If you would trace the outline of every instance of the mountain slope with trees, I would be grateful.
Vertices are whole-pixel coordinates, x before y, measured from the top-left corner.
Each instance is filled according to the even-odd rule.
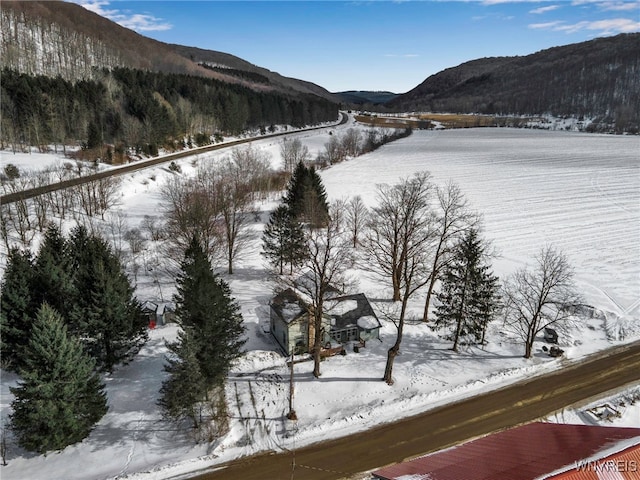
[[[527,56],[487,58],[467,62],[431,76],[414,89],[385,104],[399,111],[421,111],[499,114],[578,116],[596,118],[598,123],[610,125],[617,131],[637,132],[640,121],[640,32],[596,39],[586,42],[551,48]]]
[[[5,35],[0,36],[0,55],[3,59],[3,66],[31,75],[60,76],[68,80],[91,79],[94,67],[123,67],[169,73],[186,74],[212,78],[231,83],[237,83],[253,88],[290,94],[314,94],[335,102],[340,101],[325,89],[309,82],[285,77],[226,53],[164,43],[141,35],[73,3],[60,1],[12,1],[3,3],[0,15],[0,26]],[[259,74],[269,80],[268,84],[257,82],[249,76],[238,77],[232,70]],[[214,64],[223,68],[206,68],[206,64]]]

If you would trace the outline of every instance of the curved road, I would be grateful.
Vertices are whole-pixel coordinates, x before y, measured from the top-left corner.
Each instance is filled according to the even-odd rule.
[[[124,166],[85,176],[78,177],[50,184],[0,196],[0,204],[7,204],[32,198],[44,194],[101,179],[121,175],[172,161],[178,159],[220,149],[227,148],[254,141],[325,128],[332,128],[336,126],[345,124],[349,120],[349,115],[340,111],[341,120],[334,124],[312,127],[304,129],[269,134],[217,144],[194,148],[142,161],[130,163]]]
[[[568,365],[558,371],[520,382],[504,388],[441,407],[419,415],[353,435],[312,445],[292,452],[274,454],[270,453],[244,458],[219,466],[216,470],[190,477],[199,480],[229,479],[234,480],[323,480],[343,478],[454,445],[469,439],[540,418],[573,404],[632,383],[640,383],[640,341],[594,355],[579,363]]]

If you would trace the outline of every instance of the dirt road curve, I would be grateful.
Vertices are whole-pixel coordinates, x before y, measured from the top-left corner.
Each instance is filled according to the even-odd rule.
[[[191,477],[200,480],[224,479],[229,480],[305,480],[338,479],[401,461],[407,458],[434,451],[488,433],[536,419],[593,396],[630,384],[640,382],[640,341],[625,347],[613,349],[604,356],[598,356],[548,375],[538,377],[492,392],[445,406],[420,415],[358,434],[317,444],[288,453],[257,455],[226,464],[216,471]]]

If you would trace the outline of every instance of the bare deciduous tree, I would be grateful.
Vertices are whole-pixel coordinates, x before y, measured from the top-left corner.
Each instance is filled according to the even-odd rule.
[[[364,246],[367,259],[366,268],[373,268],[374,272],[380,276],[390,279],[393,290],[392,301],[401,301],[401,291],[402,273],[405,251],[403,250],[404,242],[410,241],[410,234],[418,235],[433,224],[432,214],[429,208],[429,198],[433,187],[430,181],[430,174],[426,172],[419,172],[410,179],[406,179],[397,185],[378,185],[378,205],[371,210]],[[425,253],[428,246],[427,240],[432,239],[432,231],[429,229],[429,238],[423,238],[420,247]],[[420,222],[420,230],[409,222]]]
[[[398,319],[393,318],[397,331],[396,341],[389,350],[383,380],[389,384],[393,383],[392,371],[395,358],[398,354],[402,340],[404,324],[408,302],[415,292],[428,282],[428,247],[433,238],[433,219],[429,207],[429,197],[433,189],[428,172],[421,172],[395,186],[382,185],[378,187],[378,206],[372,209],[365,247],[367,262],[375,272],[384,277],[392,279],[394,301],[402,301]]]
[[[533,344],[537,335],[547,327],[565,323],[572,315],[573,307],[581,301],[575,290],[573,279],[573,271],[566,256],[560,251],[551,246],[546,246],[536,255],[534,266],[529,268],[525,267],[518,270],[505,281],[502,293],[505,325],[521,338],[525,345],[525,358],[530,358],[533,351]]]
[[[36,233],[32,223],[32,209],[28,199],[20,198],[12,203],[3,205],[2,218],[4,242],[9,242],[9,237],[12,233],[16,234],[19,242],[26,248],[30,247],[32,241]],[[15,193],[20,192],[32,187],[32,181],[27,177],[22,176],[4,184],[2,188],[10,193]]]
[[[87,216],[91,217],[99,214],[103,220],[106,210],[118,204],[121,179],[117,177],[106,177],[86,182],[84,182],[74,187],[75,194],[79,205]]]
[[[298,163],[302,161],[305,165],[310,159],[310,155],[308,147],[302,144],[302,142],[297,138],[289,140],[285,138],[280,145],[280,151],[283,162],[283,167],[286,172],[292,173]]]
[[[423,321],[427,323],[433,289],[439,274],[450,259],[453,246],[462,234],[479,223],[479,216],[469,209],[467,201],[458,185],[451,181],[443,187],[436,187],[436,213],[434,226],[436,230],[435,234],[434,243],[431,247],[432,260],[423,317]]]
[[[350,199],[346,206],[346,219],[348,228],[350,232],[353,247],[356,248],[360,241],[359,239],[362,232],[365,228],[368,220],[368,210],[361,198],[359,195]]]
[[[316,378],[320,376],[321,349],[323,344],[323,322],[324,302],[331,287],[343,287],[349,284],[346,274],[353,262],[349,239],[342,221],[344,214],[340,209],[344,207],[339,203],[330,204],[329,220],[323,227],[315,229],[308,228],[305,233],[306,258],[302,263],[302,268],[308,272],[304,282],[295,285],[310,298],[313,315],[313,328],[314,336],[313,347],[314,367],[313,374]]]
[[[219,173],[219,182],[217,187],[218,203],[221,211],[224,228],[224,238],[227,255],[228,273],[233,274],[233,263],[239,253],[249,240],[246,227],[251,218],[253,202],[262,189],[263,182],[268,175],[268,159],[263,152],[248,145],[242,148],[238,147],[232,149],[231,157],[224,160],[218,169]]]
[[[210,173],[200,169],[195,178],[187,179],[176,177],[170,179],[165,186],[162,193],[164,210],[166,219],[165,228],[167,235],[168,256],[179,262],[183,253],[194,236],[200,239],[212,262],[216,264],[222,250],[222,223],[220,209],[217,202],[218,198],[214,194],[215,180]]]
[[[347,155],[353,157],[355,157],[359,155],[361,151],[362,135],[360,130],[353,128],[349,128],[343,136],[341,140],[343,152]]]
[[[145,215],[141,223],[141,228],[147,232],[149,237],[153,241],[158,241],[162,239],[163,235],[161,226],[158,222],[158,218],[155,216]]]

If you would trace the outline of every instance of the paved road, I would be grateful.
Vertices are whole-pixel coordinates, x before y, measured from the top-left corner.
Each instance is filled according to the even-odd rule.
[[[132,163],[116,168],[85,176],[68,179],[63,181],[29,189],[0,196],[0,204],[9,204],[28,199],[51,192],[110,177],[122,175],[169,162],[175,160],[208,152],[236,146],[254,141],[283,136],[302,132],[334,127],[345,124],[350,117],[346,113],[340,112],[341,119],[334,124],[263,135],[211,145],[184,150],[179,152]]]
[[[640,382],[640,341],[624,347],[614,349],[602,356],[592,357],[578,364],[569,366],[559,371],[518,383],[508,387],[442,407],[422,414],[358,434],[317,444],[287,453],[259,455],[238,460],[225,465],[215,471],[191,477],[200,480],[224,479],[229,480],[318,480],[339,479],[444,448],[478,436],[537,419],[559,410],[566,406],[629,384]]]

